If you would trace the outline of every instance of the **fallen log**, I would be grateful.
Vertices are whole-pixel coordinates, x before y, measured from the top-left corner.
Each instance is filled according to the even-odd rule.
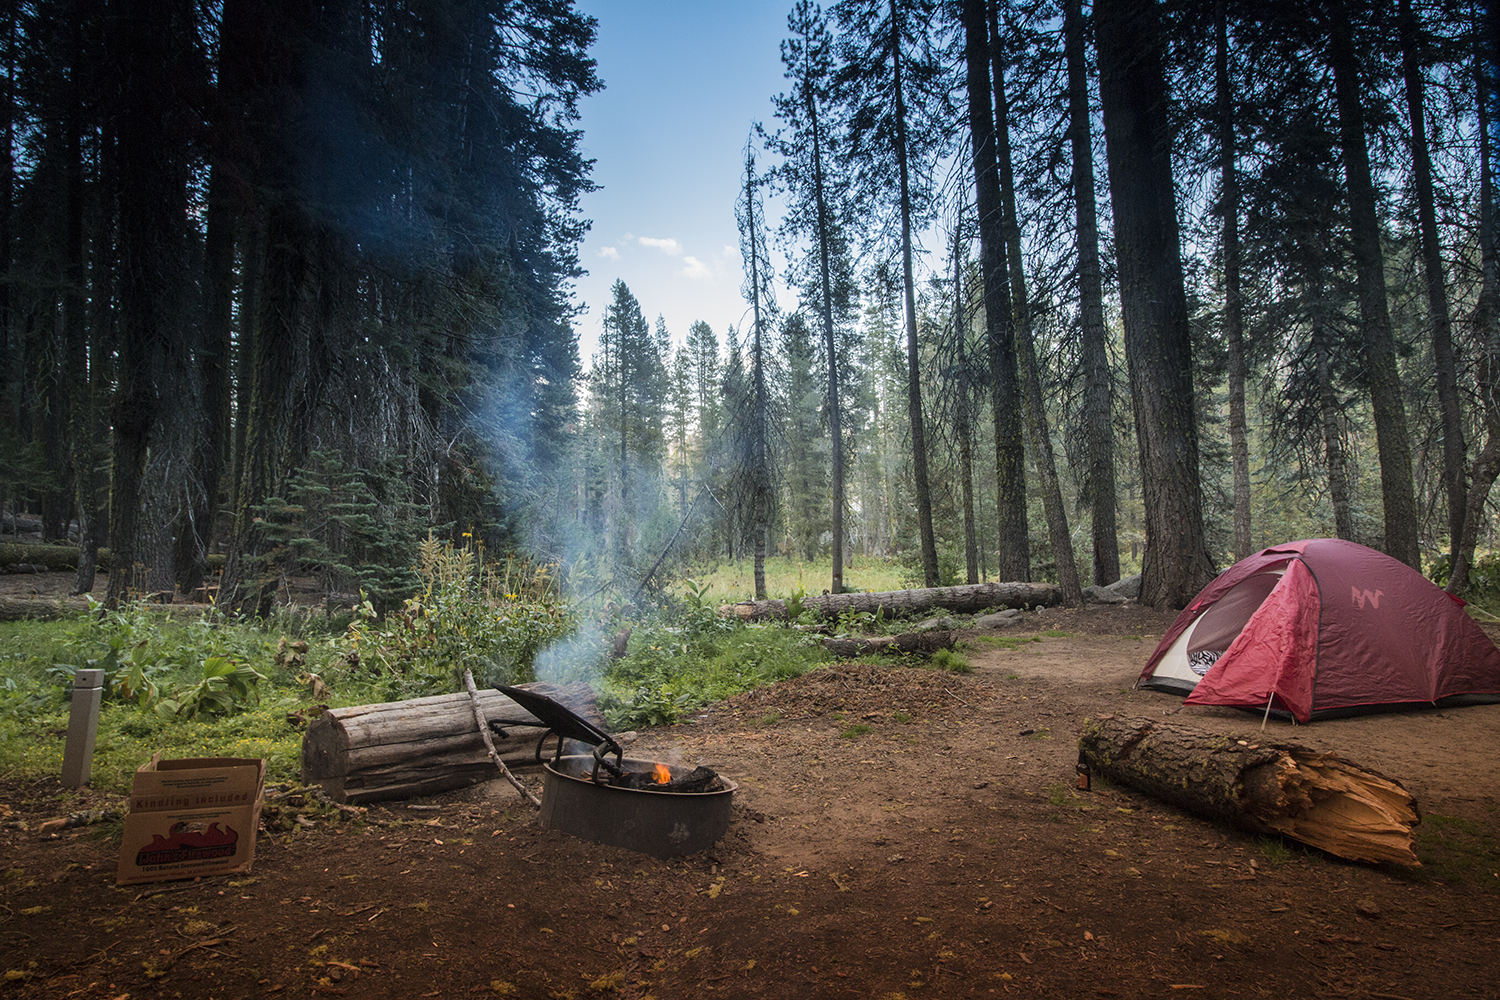
[[[834,619],[846,613],[882,613],[892,616],[910,616],[940,609],[960,613],[974,613],[997,608],[1024,608],[1058,605],[1062,599],[1061,589],[1051,584],[991,583],[873,593],[828,594],[805,597],[800,602],[801,609],[827,619]],[[788,602],[781,599],[767,599],[721,606],[720,614],[738,616],[746,621],[784,620],[788,618]]]
[[[1350,860],[1420,866],[1413,849],[1413,827],[1421,821],[1417,803],[1399,782],[1332,754],[1297,745],[1262,742],[1143,719],[1125,719],[1106,715],[1086,720],[1080,740],[1079,765],[1081,774],[1101,775],[1193,813],[1261,834],[1280,834]]]
[[[302,743],[301,780],[304,785],[318,784],[334,802],[351,804],[435,794],[493,778],[498,773],[476,724],[475,707],[467,691],[453,694],[328,710],[309,725]],[[478,692],[479,707],[487,720],[520,721],[520,726],[503,725],[504,735],[492,738],[495,753],[510,769],[535,764],[535,749],[547,727],[502,693],[491,689]],[[604,723],[591,688],[582,682],[564,686],[541,683],[521,685],[558,701],[603,729]]]
[[[7,596],[0,598],[0,621],[45,620],[56,620],[83,616],[90,611],[88,600],[85,596],[52,597],[34,596],[25,597]],[[150,610],[165,617],[182,621],[195,619],[204,613],[205,607],[182,604],[165,604],[155,603],[149,605]]]
[[[822,640],[823,647],[837,656],[848,659],[885,653],[896,653],[928,655],[941,649],[953,649],[956,641],[954,631],[939,630],[926,632],[905,633],[894,636],[848,638],[827,637]]]

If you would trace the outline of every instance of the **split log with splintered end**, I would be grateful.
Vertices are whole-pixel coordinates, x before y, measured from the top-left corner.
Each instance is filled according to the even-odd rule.
[[[1332,754],[1293,744],[1271,744],[1143,719],[1123,719],[1108,715],[1086,720],[1080,742],[1079,764],[1088,770],[1199,815],[1261,834],[1281,834],[1349,860],[1420,866],[1413,849],[1413,829],[1421,820],[1416,801],[1399,782]]]
[[[997,608],[1022,608],[1057,605],[1063,600],[1060,588],[1052,584],[992,583],[874,593],[827,594],[802,598],[799,607],[824,619],[835,619],[846,612],[908,616],[940,609],[960,613],[974,613]],[[739,617],[748,621],[785,620],[789,617],[788,602],[780,599],[768,599],[722,606],[719,613]]]
[[[823,647],[837,656],[847,659],[884,653],[898,653],[928,655],[942,649],[952,649],[955,645],[955,634],[950,631],[933,631],[929,632],[907,633],[895,636],[859,638],[826,638],[822,640]]]

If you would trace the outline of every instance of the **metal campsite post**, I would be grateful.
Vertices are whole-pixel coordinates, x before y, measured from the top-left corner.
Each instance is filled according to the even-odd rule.
[[[75,675],[61,779],[64,787],[77,788],[88,783],[91,776],[91,767],[97,731],[104,673],[103,669],[78,669]]]

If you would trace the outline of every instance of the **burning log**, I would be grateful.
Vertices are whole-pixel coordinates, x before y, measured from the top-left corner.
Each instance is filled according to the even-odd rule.
[[[476,725],[474,706],[467,692],[326,711],[309,725],[303,741],[301,778],[304,785],[319,784],[334,802],[354,804],[432,794],[494,778],[498,774]],[[546,729],[528,712],[496,690],[478,691],[478,704],[487,720],[520,721],[514,726],[502,724],[503,732],[492,739],[497,755],[511,768],[535,764],[535,748]],[[584,683],[561,686],[539,683],[522,686],[555,699],[602,728],[603,724],[592,689]]]
[[[1400,783],[1334,755],[1298,745],[1261,742],[1141,719],[1130,720],[1104,715],[1086,721],[1080,741],[1079,773],[1101,775],[1191,812],[1261,834],[1280,834],[1351,860],[1420,866],[1413,849],[1413,827],[1421,821],[1417,803]]]
[[[724,786],[715,770],[701,765],[679,777],[674,778],[668,765],[657,763],[652,771],[628,770],[622,775],[610,779],[608,783],[616,787],[674,793],[700,793],[720,790]]]
[[[954,648],[956,640],[953,631],[937,631],[909,633],[893,636],[857,638],[826,638],[822,640],[823,647],[841,658],[849,659],[884,653],[899,653],[929,655],[937,650]]]
[[[939,609],[960,613],[972,613],[999,608],[1023,608],[1057,605],[1063,600],[1060,588],[1052,584],[993,583],[875,593],[855,593],[806,597],[801,602],[801,608],[825,619],[834,619],[849,612],[905,616],[923,614]],[[769,599],[722,606],[719,613],[737,616],[748,621],[783,620],[788,618],[787,602],[780,599]]]

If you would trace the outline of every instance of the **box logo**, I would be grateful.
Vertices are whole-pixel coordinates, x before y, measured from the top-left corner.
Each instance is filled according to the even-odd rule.
[[[216,821],[208,824],[181,822],[175,823],[169,831],[169,837],[154,833],[151,843],[140,848],[136,855],[136,865],[142,868],[232,857],[236,854],[239,835],[233,828],[220,829]]]

